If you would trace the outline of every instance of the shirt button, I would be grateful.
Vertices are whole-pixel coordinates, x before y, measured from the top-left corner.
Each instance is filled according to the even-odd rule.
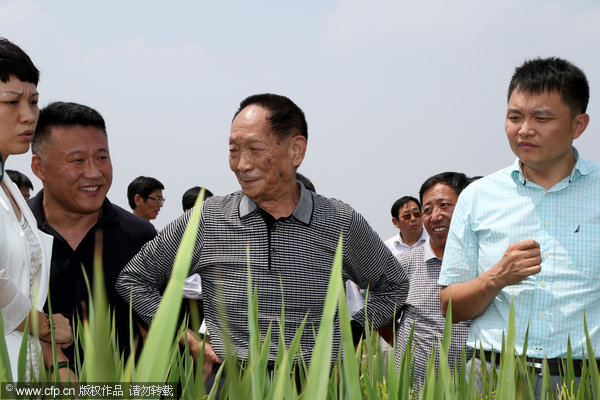
[[[550,221],[545,221],[545,225],[548,226],[551,224]]]
[[[547,282],[544,281],[540,282],[540,286],[543,287],[547,286],[546,285],[546,283]]]
[[[544,316],[543,313],[539,312],[541,313],[538,313],[538,317],[541,318],[545,317]]]
[[[544,252],[543,255],[544,258],[547,258],[548,256],[548,252]]]
[[[535,346],[533,347],[534,351],[539,351],[540,349],[540,347],[539,346]]]

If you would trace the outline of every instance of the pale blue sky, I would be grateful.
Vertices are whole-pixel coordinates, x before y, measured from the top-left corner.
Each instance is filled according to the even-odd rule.
[[[595,118],[600,118],[600,52],[600,3],[592,1],[451,1],[356,0],[291,2],[279,1],[100,1],[0,1],[0,34],[23,47],[43,73],[39,87],[41,106],[55,100],[82,102],[97,109],[106,118],[115,177],[108,198],[127,209],[126,185],[138,175],[154,176],[165,184],[167,201],[155,223],[159,229],[181,213],[180,195],[190,186],[205,185],[217,194],[227,194],[240,188],[227,164],[227,140],[232,116],[242,98],[262,91],[288,95],[306,112],[309,128],[308,153],[299,171],[311,178],[320,193],[346,201],[364,215],[383,240],[395,233],[389,210],[395,200],[405,194],[417,195],[421,182],[435,173],[451,170],[482,176],[504,167],[514,161],[503,132],[507,85],[515,66],[532,57],[560,56],[572,61],[586,72],[591,85],[590,124],[583,136],[575,142],[583,157],[600,161],[600,135]],[[32,177],[29,154],[8,158],[7,167],[17,169]],[[37,191],[42,183],[32,178]]]

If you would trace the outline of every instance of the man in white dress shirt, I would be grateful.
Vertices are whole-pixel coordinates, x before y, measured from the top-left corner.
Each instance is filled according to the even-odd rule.
[[[399,229],[399,233],[385,241],[386,246],[391,250],[395,257],[410,249],[424,243],[428,236],[427,232],[423,228],[422,214],[420,202],[415,198],[411,196],[404,196],[396,201],[392,206],[391,211],[393,225]]]

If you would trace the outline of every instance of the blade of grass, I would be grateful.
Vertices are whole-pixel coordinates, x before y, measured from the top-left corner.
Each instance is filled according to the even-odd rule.
[[[342,245],[343,239],[341,234],[335,255],[329,284],[320,325],[308,372],[306,384],[306,389],[303,393],[303,398],[314,400],[324,399],[327,393],[331,363],[333,335],[333,329],[338,300],[342,287],[341,283],[342,281],[341,273],[342,263]]]
[[[510,400],[514,399],[516,394],[515,369],[515,326],[514,305],[512,299],[509,314],[509,321],[506,339],[506,344],[501,354],[498,387],[496,395],[496,400]]]
[[[184,281],[188,274],[190,264],[200,220],[202,207],[201,194],[198,198],[185,231],[173,265],[171,277],[164,292],[162,300],[152,324],[149,328],[148,335],[137,365],[136,380],[143,382],[161,382],[166,378],[168,368],[170,340],[165,342],[165,338],[172,338],[176,330],[176,325],[181,305]]]
[[[18,357],[17,373],[17,377],[19,382],[25,382],[27,363],[27,349],[29,345],[29,335],[25,332],[29,332],[29,315],[26,320],[23,336],[20,347]],[[12,381],[12,378],[9,380]]]
[[[13,378],[7,346],[4,334],[0,339],[0,382],[12,382]],[[0,310],[0,332],[4,332],[4,326],[1,307]]]
[[[587,322],[586,314],[584,311],[584,329],[586,340],[587,354],[583,357],[588,361],[587,363],[589,371],[591,384],[592,388],[593,398],[597,399],[600,398],[600,376],[594,352],[592,343],[590,337]],[[582,384],[586,383],[581,379]]]
[[[439,362],[437,379],[439,394],[443,394],[444,398],[449,399],[454,399],[456,394],[456,390],[448,362],[448,354],[451,342],[452,332],[452,314],[451,299],[448,304],[448,305],[444,328],[439,354]]]
[[[261,361],[264,356],[264,351],[261,355],[261,339],[258,324],[258,303],[257,288],[254,288],[252,284],[249,242],[246,247],[247,263],[247,292],[248,314],[248,322],[250,330],[250,338],[248,354],[248,373],[244,374],[242,381],[242,386],[250,388],[250,398],[257,400],[264,398],[263,392],[265,381],[265,369],[261,367]],[[268,360],[268,350],[266,356]]]
[[[341,334],[341,338],[342,354],[343,360],[340,373],[343,377],[344,389],[347,394],[348,398],[360,398],[362,390],[360,385],[359,368],[356,358],[356,353],[355,353],[349,314],[346,301],[346,295],[338,296],[338,304],[339,326]],[[339,285],[344,285],[342,280]],[[343,286],[341,290],[343,293]]]
[[[111,382],[117,379],[116,372],[117,366],[116,355],[115,351],[114,343],[111,339],[111,319],[104,280],[104,276],[102,264],[103,240],[103,234],[100,228],[95,233],[94,265],[93,288],[93,296],[89,293],[89,298],[93,298],[93,302],[89,301],[89,308],[90,318],[88,327],[84,322],[84,330],[90,329],[86,336],[89,340],[84,348],[84,357],[85,363],[94,367],[87,370],[87,379],[91,382]]]

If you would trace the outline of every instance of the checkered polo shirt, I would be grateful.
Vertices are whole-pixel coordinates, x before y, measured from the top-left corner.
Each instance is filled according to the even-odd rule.
[[[308,315],[306,326],[300,342],[300,347],[305,360],[309,360],[315,343],[313,332],[317,331],[321,318],[332,265],[340,232],[343,236],[343,279],[350,279],[363,288],[370,287],[370,299],[368,303],[369,319],[376,327],[391,323],[395,310],[403,304],[408,290],[408,282],[397,261],[362,216],[345,203],[309,192],[302,186],[298,205],[291,216],[274,220],[240,191],[224,197],[211,197],[204,202],[190,273],[199,273],[202,279],[205,316],[213,347],[217,355],[222,358],[226,355],[224,334],[228,333],[239,359],[247,359],[249,338],[247,299],[247,245],[249,249],[252,280],[258,294],[258,326],[263,337],[272,323],[270,360],[276,360],[282,297],[285,305],[285,341],[288,346],[303,318]],[[120,276],[117,288],[122,296],[128,300],[131,291],[134,311],[146,322],[150,323],[157,310],[161,298],[159,290],[168,282],[177,249],[190,216],[189,212],[168,225],[131,260]],[[334,350],[339,345],[340,335],[336,317],[334,340]],[[364,324],[364,308],[353,315],[354,320]],[[219,312],[221,308],[226,309],[224,321]]]
[[[439,344],[442,338],[446,318],[442,317],[440,301],[440,287],[437,282],[443,261],[434,255],[429,237],[423,245],[414,248],[398,256],[399,264],[409,277],[410,289],[397,333],[397,340],[396,363],[398,368],[407,347],[407,343],[411,329],[414,323],[413,343],[415,383],[423,384],[425,376],[428,359],[434,347],[436,348],[435,369],[439,368]],[[455,365],[460,366],[461,354],[469,333],[469,321],[464,321],[452,325],[452,337],[448,356],[448,360],[451,370]],[[467,359],[471,358],[471,350],[468,349]]]

